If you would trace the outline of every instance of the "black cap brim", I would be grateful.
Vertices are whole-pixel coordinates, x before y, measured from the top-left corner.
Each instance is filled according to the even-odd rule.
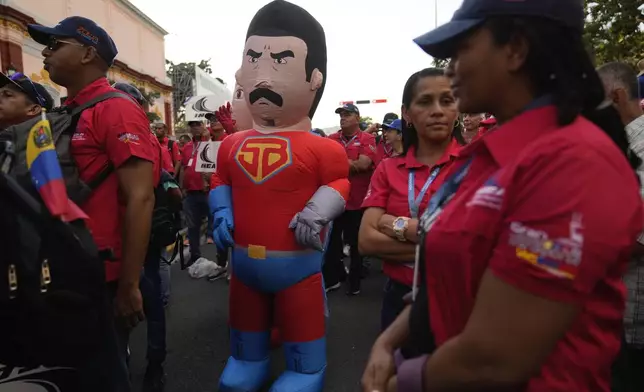
[[[452,54],[455,42],[458,38],[479,26],[486,20],[482,19],[468,19],[466,20],[451,21],[429,32],[414,39],[414,42],[424,51],[433,57],[442,59],[449,58]]]
[[[21,91],[23,91],[23,89],[19,84],[12,80],[6,75],[2,73],[0,73],[0,88],[7,86],[9,84],[11,84],[18,88]]]
[[[53,27],[46,27],[46,26],[30,24],[27,29],[29,34],[32,38],[36,42],[43,45],[47,45],[52,37],[62,37],[67,35],[61,33],[60,31]]]

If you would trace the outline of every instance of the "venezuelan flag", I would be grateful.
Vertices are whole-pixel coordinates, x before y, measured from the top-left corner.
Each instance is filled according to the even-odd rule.
[[[34,125],[30,131],[27,142],[26,153],[27,166],[31,174],[32,182],[39,193],[43,202],[53,217],[59,217],[66,221],[78,219],[88,219],[81,209],[68,199],[64,180],[53,141],[51,127],[44,111],[41,120]]]

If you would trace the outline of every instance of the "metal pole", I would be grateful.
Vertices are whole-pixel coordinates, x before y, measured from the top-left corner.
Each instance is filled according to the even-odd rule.
[[[435,28],[439,27],[438,26],[438,0],[435,0]]]

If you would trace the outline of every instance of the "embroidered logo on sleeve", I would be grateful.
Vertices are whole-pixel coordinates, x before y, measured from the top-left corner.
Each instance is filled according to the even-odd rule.
[[[125,132],[118,135],[118,140],[122,142],[127,143],[138,145],[139,143],[139,136],[135,134],[127,132]]]
[[[371,151],[375,153],[376,151],[376,146],[372,145],[369,146],[369,147]]]
[[[480,188],[476,192],[469,202],[465,205],[468,207],[483,207],[501,211],[505,193],[505,189],[498,184],[496,180],[496,175],[491,178]]]
[[[580,214],[575,214],[571,219],[569,236],[553,239],[544,231],[531,228],[519,222],[511,222],[510,229],[509,245],[515,248],[516,257],[540,268],[557,277],[568,279],[574,279],[577,275],[582,259],[583,239],[583,226]]]

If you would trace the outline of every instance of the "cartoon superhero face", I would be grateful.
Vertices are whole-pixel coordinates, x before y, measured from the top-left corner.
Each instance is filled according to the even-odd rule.
[[[272,128],[287,128],[307,118],[317,90],[321,87],[323,75],[316,68],[308,82],[305,68],[308,51],[306,43],[302,40],[293,36],[278,37],[250,36],[247,40],[244,50],[244,57],[242,65],[236,76],[237,82],[242,88],[249,110],[255,123],[260,126]]]
[[[253,120],[250,112],[247,105],[245,96],[243,88],[238,84],[236,83],[231,104],[232,108],[232,117],[236,122],[237,129],[241,131],[242,130],[253,129]]]

